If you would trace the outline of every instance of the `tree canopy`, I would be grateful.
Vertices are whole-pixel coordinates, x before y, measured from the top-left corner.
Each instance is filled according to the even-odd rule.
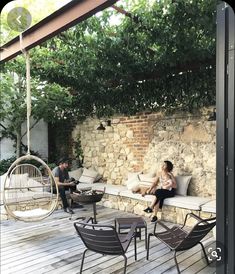
[[[132,114],[143,110],[176,109],[185,109],[190,110],[204,106],[215,104],[215,39],[216,31],[215,14],[217,1],[213,0],[179,0],[177,1],[156,1],[151,5],[147,5],[147,1],[138,1],[138,5],[132,5],[126,16],[122,16],[119,24],[112,24],[112,19],[117,14],[116,10],[110,9],[81,23],[35,49],[32,60],[34,75],[38,75],[42,79],[68,88],[73,96],[73,106],[82,115],[87,116],[95,114],[99,116],[110,115],[117,113]]]
[[[81,118],[93,115],[102,116],[109,116],[117,113],[130,114],[146,110],[155,111],[162,109],[172,110],[176,109],[191,110],[210,105],[215,104],[215,44],[216,28],[215,17],[217,0],[198,0],[156,1],[140,0],[138,1],[121,1],[116,3],[124,10],[125,15],[119,13],[114,9],[110,8],[71,28],[30,51],[33,77],[48,84],[55,84],[66,89],[72,95],[71,99],[70,112]],[[8,63],[18,64],[22,63],[22,58],[18,57],[13,61]],[[111,21],[119,16],[116,24]],[[44,92],[45,98],[49,95]]]

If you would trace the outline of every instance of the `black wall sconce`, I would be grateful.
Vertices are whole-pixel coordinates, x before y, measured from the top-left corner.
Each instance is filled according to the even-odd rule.
[[[216,121],[216,108],[214,108],[212,113],[210,115],[208,119],[208,121]]]
[[[97,130],[105,130],[106,129],[102,123],[101,121],[100,124],[97,128]]]
[[[107,120],[103,122],[100,122],[100,124],[97,128],[97,130],[103,130],[103,131],[107,128],[104,126],[111,126],[111,120]]]

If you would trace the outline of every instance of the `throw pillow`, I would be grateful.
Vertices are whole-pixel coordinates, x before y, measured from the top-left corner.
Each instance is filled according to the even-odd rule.
[[[140,180],[139,184],[142,186],[150,187],[155,180],[156,179],[154,176],[153,178],[151,174],[139,174],[139,180]]]
[[[94,170],[84,168],[83,171],[82,175],[79,179],[79,182],[84,183],[94,183],[98,175],[98,172]]]
[[[69,175],[70,179],[71,177],[78,181],[79,181],[80,177],[81,177],[83,172],[83,168],[78,168],[78,169],[70,171],[69,170]]]
[[[175,176],[176,182],[177,184],[176,193],[175,193],[176,195],[187,196],[187,192],[188,186],[192,177],[193,176]]]
[[[28,185],[29,189],[28,190],[35,192],[42,192],[44,191],[44,187],[42,183],[38,182],[38,181],[31,178],[29,178],[28,181]]]
[[[100,174],[98,174],[95,180],[95,182],[98,182],[104,177]]]
[[[133,178],[137,178],[135,177],[142,173],[143,172],[128,172],[127,176],[129,181],[131,179]]]
[[[96,172],[97,172],[97,175],[94,182],[98,182],[99,181],[104,177],[96,171],[92,166],[91,168],[88,169]]]
[[[139,174],[142,172],[137,172],[139,173],[132,173],[131,177],[128,173],[128,175],[129,179],[126,181],[126,185],[129,190],[130,190],[134,187],[138,185],[140,181],[139,176]]]

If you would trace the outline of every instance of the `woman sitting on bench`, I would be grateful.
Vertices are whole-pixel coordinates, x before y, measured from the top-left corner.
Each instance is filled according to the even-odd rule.
[[[177,188],[176,181],[174,176],[172,173],[173,168],[173,164],[169,161],[164,161],[160,175],[160,176],[156,177],[156,179],[153,183],[151,187],[148,189],[146,194],[153,194],[156,196],[153,202],[150,207],[147,207],[147,208],[143,210],[148,213],[152,213],[154,210],[154,214],[151,220],[151,222],[153,222],[157,221],[157,213],[160,208],[161,211],[163,204],[163,202],[165,198],[174,197],[175,193],[175,189]],[[160,188],[158,188],[155,192],[154,190],[160,183]]]

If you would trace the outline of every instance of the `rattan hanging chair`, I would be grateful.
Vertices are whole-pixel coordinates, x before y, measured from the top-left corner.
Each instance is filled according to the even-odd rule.
[[[41,220],[49,216],[56,208],[58,201],[58,187],[50,169],[45,162],[38,157],[30,155],[30,126],[31,104],[30,72],[30,61],[28,52],[22,47],[22,33],[20,39],[21,50],[25,57],[26,63],[26,75],[27,107],[27,144],[28,148],[27,155],[20,157],[12,164],[8,170],[4,183],[3,200],[5,209],[8,214],[15,219],[27,222]],[[44,179],[41,172],[37,166],[41,166],[47,173],[47,177]]]
[[[44,161],[37,157],[32,155],[26,155],[17,159],[10,167],[6,175],[5,181],[4,183],[3,200],[6,211],[9,215],[15,219],[27,222],[34,221],[38,221],[47,217],[55,210],[58,202],[58,189],[51,171]],[[41,172],[36,165],[31,164],[32,160],[37,163],[47,172],[47,176],[43,177]],[[53,188],[56,189],[55,194],[53,194]]]

